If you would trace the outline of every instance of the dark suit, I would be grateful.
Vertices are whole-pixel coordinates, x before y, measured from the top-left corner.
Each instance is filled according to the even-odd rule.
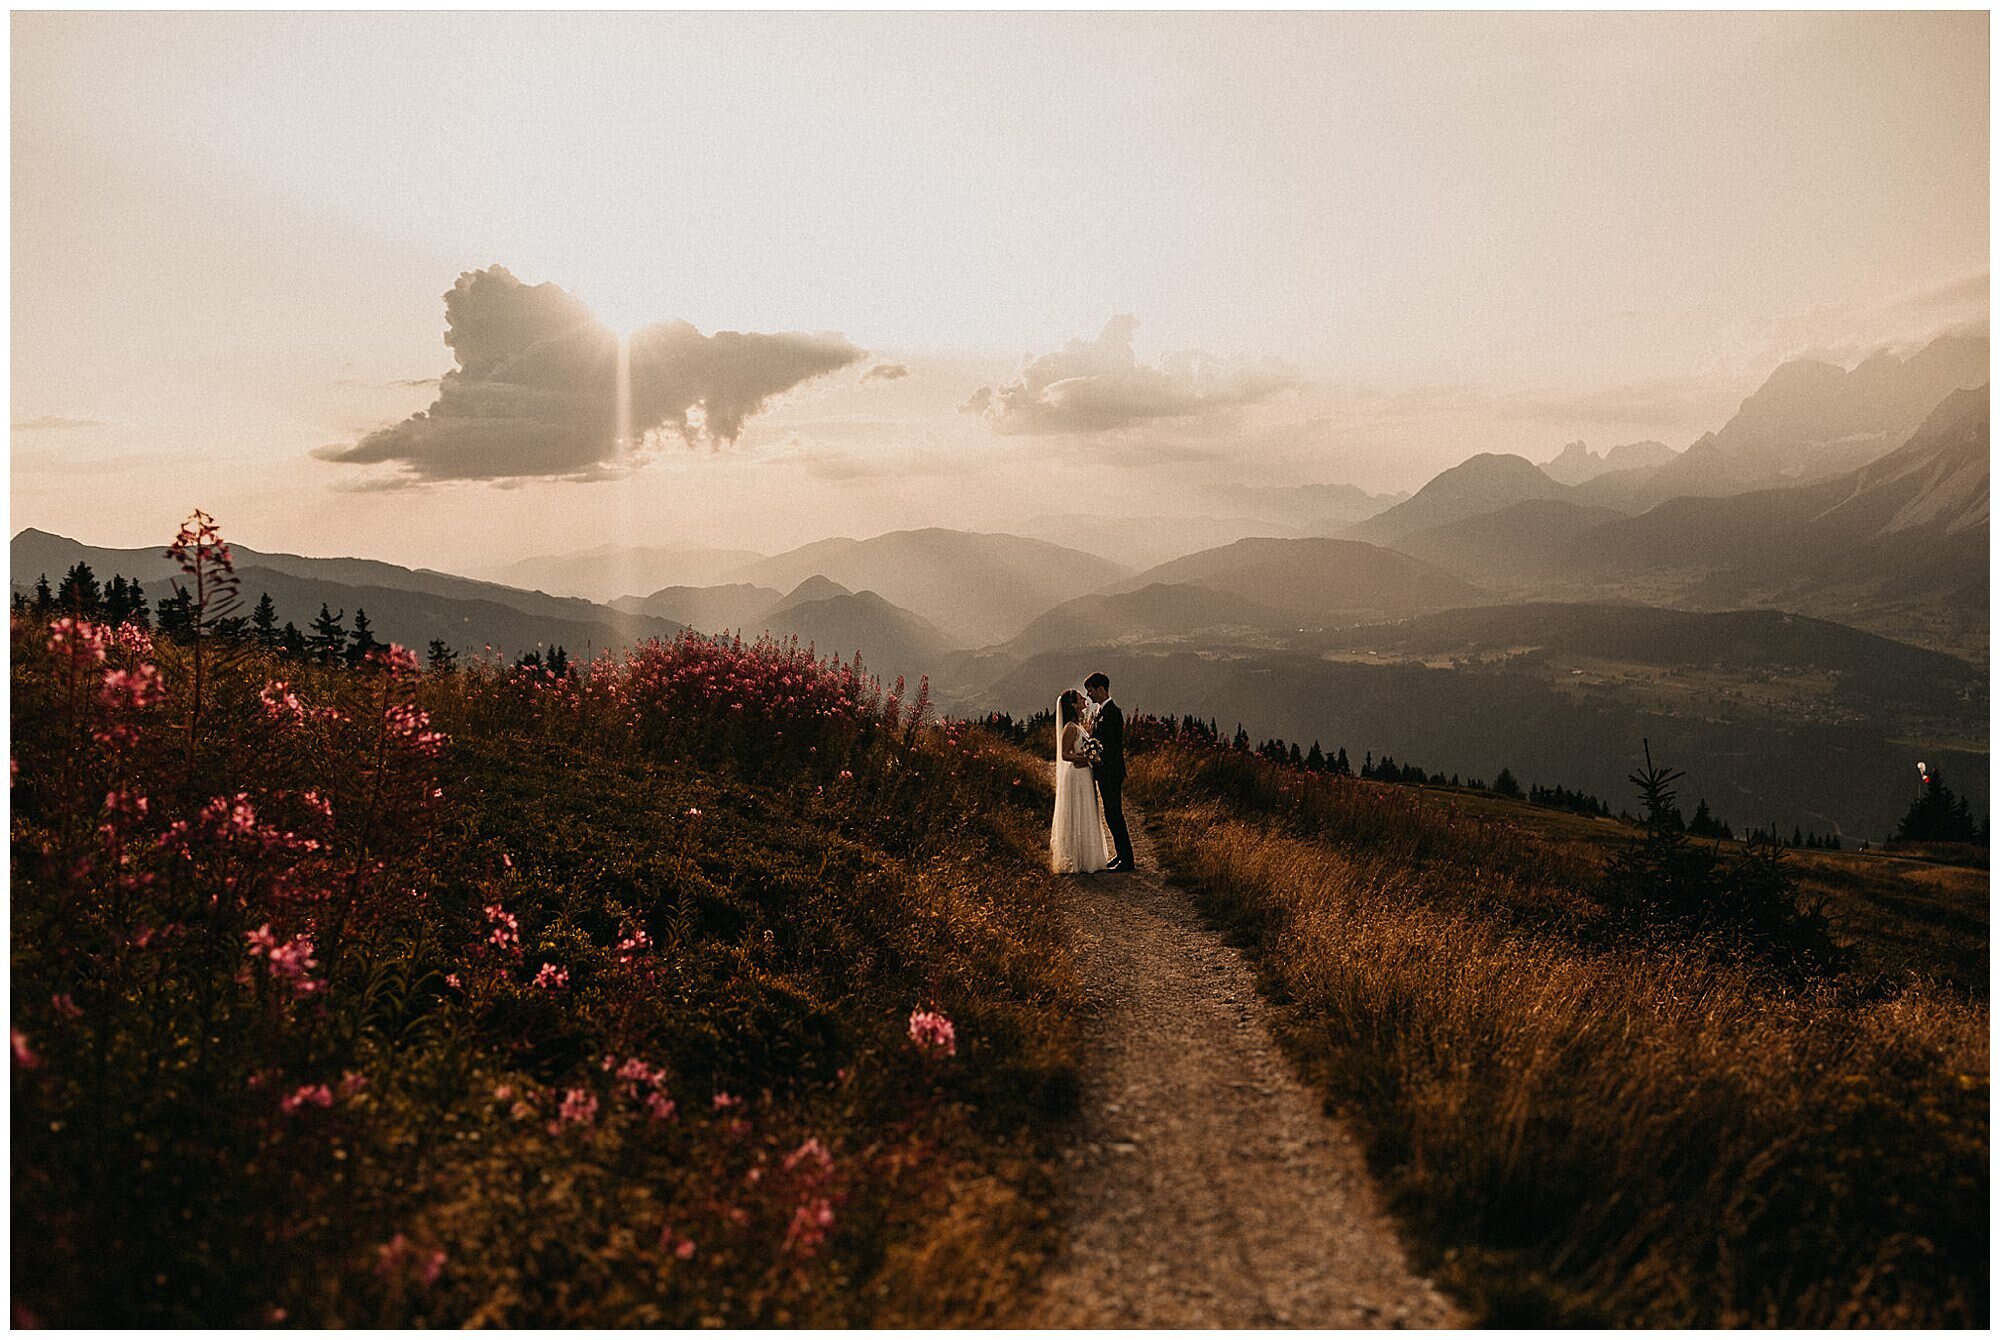
[[[1102,757],[1093,770],[1103,809],[1106,824],[1111,834],[1117,859],[1129,867],[1134,862],[1132,847],[1122,808],[1122,788],[1126,773],[1123,745],[1123,714],[1114,702],[1107,699],[1101,706],[1094,726],[1093,735],[1102,748]]]

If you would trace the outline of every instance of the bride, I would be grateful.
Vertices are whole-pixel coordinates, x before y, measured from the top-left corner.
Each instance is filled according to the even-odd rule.
[[[1092,873],[1106,869],[1110,853],[1100,812],[1092,768],[1095,744],[1082,722],[1084,695],[1074,688],[1062,693],[1056,708],[1055,804],[1050,840],[1052,869],[1058,873]]]

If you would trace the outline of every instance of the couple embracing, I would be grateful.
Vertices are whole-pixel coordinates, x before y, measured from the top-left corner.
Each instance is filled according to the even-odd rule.
[[[1125,776],[1122,711],[1111,699],[1109,677],[1099,671],[1086,678],[1083,691],[1068,689],[1059,697],[1056,709],[1055,805],[1051,833],[1051,864],[1056,873],[1126,872],[1134,868],[1132,848],[1122,809],[1122,787]]]

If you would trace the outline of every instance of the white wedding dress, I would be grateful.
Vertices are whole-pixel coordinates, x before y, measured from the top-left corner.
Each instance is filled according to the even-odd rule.
[[[1089,765],[1073,763],[1063,758],[1066,744],[1073,753],[1082,728],[1074,722],[1058,729],[1055,765],[1055,802],[1050,841],[1052,869],[1058,874],[1089,873],[1105,870],[1112,854],[1102,818],[1093,770]]]

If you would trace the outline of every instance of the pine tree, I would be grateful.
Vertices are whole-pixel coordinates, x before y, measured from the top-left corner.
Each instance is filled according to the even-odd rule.
[[[128,588],[123,576],[116,573],[104,589],[103,608],[105,622],[115,627],[126,621],[130,611]]]
[[[1351,775],[1351,765],[1343,745],[1337,749],[1331,770],[1336,775],[1345,777]]]
[[[39,575],[34,588],[32,609],[36,614],[46,616],[52,613],[55,607],[55,600],[46,573]]]
[[[374,637],[370,623],[363,608],[357,606],[351,637],[351,642],[345,653],[345,660],[350,667],[357,667],[364,663],[369,654],[383,646]]]
[[[190,591],[174,582],[174,594],[158,602],[158,620],[159,632],[170,639],[183,642],[193,640],[197,611],[194,597]]]
[[[558,678],[567,677],[570,669],[569,662],[565,647],[558,643],[547,659],[547,668],[549,672]]]
[[[285,656],[297,659],[304,659],[308,654],[308,643],[306,637],[293,622],[287,620],[279,636],[279,646]]]
[[[1319,741],[1315,739],[1305,756],[1304,762],[1306,767],[1313,772],[1323,772],[1326,767],[1326,759]]]
[[[1931,771],[1924,775],[1919,797],[1912,804],[1899,825],[1895,835],[1896,840],[1924,842],[1976,842],[1978,831],[1970,815],[1968,802],[1951,791],[1943,782],[1941,772]]]
[[[141,584],[136,578],[127,584],[127,599],[129,607],[126,620],[143,629],[150,629],[152,625],[152,617],[149,609],[149,605]]]
[[[80,560],[68,570],[56,593],[56,602],[66,612],[80,618],[98,619],[102,614],[102,596],[99,584],[88,564]]]
[[[251,617],[251,623],[257,644],[266,650],[274,650],[279,646],[280,636],[275,605],[269,593],[261,593]]]
[[[1491,789],[1495,794],[1519,799],[1522,795],[1521,787],[1509,769],[1504,766],[1494,779]]]
[[[311,655],[322,664],[331,664],[344,648],[347,636],[343,622],[344,612],[337,614],[331,612],[324,601],[318,616],[313,620],[307,642],[307,647]]]
[[[457,653],[441,639],[433,638],[427,648],[428,660],[428,669],[433,672],[448,671],[456,669]]]
[[[1698,846],[1688,841],[1672,785],[1685,774],[1652,764],[1649,743],[1645,746],[1645,768],[1629,776],[1644,804],[1645,838],[1617,855],[1605,871],[1601,900],[1631,928],[1713,937],[1735,955],[1761,960],[1794,979],[1837,968],[1841,955],[1827,934],[1827,923],[1818,906],[1801,906],[1796,876],[1786,864],[1783,846],[1774,837],[1750,842],[1735,861],[1724,864],[1718,847]]]

